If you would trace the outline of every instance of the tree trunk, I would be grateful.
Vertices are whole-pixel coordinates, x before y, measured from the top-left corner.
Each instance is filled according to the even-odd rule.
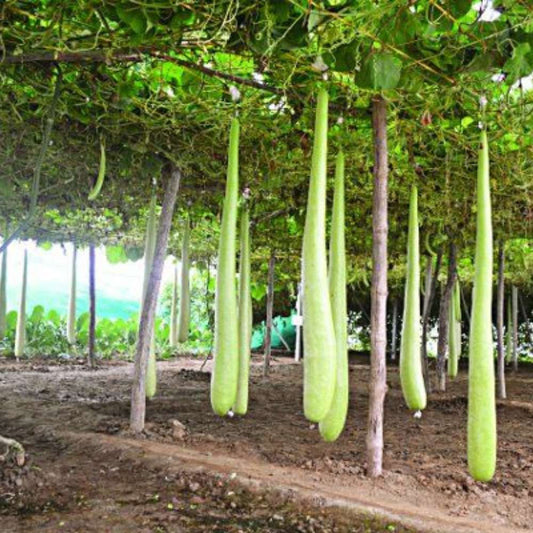
[[[397,352],[397,338],[398,316],[398,299],[396,296],[393,300],[392,317],[392,321],[391,344],[391,361],[395,361]]]
[[[88,353],[88,363],[90,367],[94,367],[95,363],[95,337],[96,315],[96,306],[95,283],[95,248],[93,244],[89,245],[89,315],[90,319],[89,324]]]
[[[528,316],[523,297],[522,298],[522,293],[518,293],[518,300],[520,308],[520,313],[521,311],[523,319],[526,324],[529,320]]]
[[[513,371],[517,373],[518,367],[518,290],[516,286],[512,286],[512,359]]]
[[[463,316],[466,317],[466,322],[465,326],[469,328],[470,328],[470,324],[471,320],[470,317],[470,313],[466,300],[463,284],[461,282],[459,286],[460,292],[460,296],[462,304],[463,312]]]
[[[275,257],[274,253],[271,254],[268,265],[268,276],[267,297],[266,320],[266,327],[264,345],[264,357],[263,376],[268,377],[271,355],[271,344],[272,336],[274,289],[274,279]]]
[[[432,256],[428,258],[428,267],[426,271],[426,284],[422,318],[422,348],[421,352],[423,373],[426,390],[428,394],[431,392],[431,383],[429,375],[429,361],[427,349],[427,343],[429,320],[434,299],[441,265],[442,257],[442,251],[439,250],[436,257],[434,269]],[[431,276],[429,277],[430,272]]]
[[[522,294],[523,293],[519,293],[518,295],[518,299],[520,307],[524,322],[526,325],[526,332],[528,333],[529,341],[532,345],[533,343],[533,330],[529,325],[529,318],[525,304]]]
[[[0,340],[4,338],[6,334],[7,325],[6,323],[7,301],[7,250],[7,246],[2,253],[1,251],[2,258],[1,262],[0,283]],[[4,238],[8,238],[7,237],[9,230],[8,222],[6,221]]]
[[[449,308],[452,292],[456,277],[456,249],[454,243],[450,243],[447,280],[443,291],[442,292],[439,310],[439,333],[437,350],[436,377],[436,390],[443,393],[446,389],[446,355],[448,344],[449,312]]]
[[[505,367],[504,334],[504,274],[505,260],[504,247],[502,242],[500,240],[498,250],[498,269],[497,292],[497,370],[498,396],[501,400],[506,398]]]
[[[370,477],[376,477],[382,475],[383,445],[383,425],[384,403],[386,391],[386,346],[387,342],[386,327],[387,279],[387,243],[388,221],[387,207],[388,197],[387,109],[386,101],[380,96],[376,96],[372,103],[372,116],[374,147],[372,233],[373,240],[372,253],[373,264],[371,290],[371,350],[368,423],[366,444],[367,448],[367,472]]]
[[[140,321],[138,339],[135,353],[134,374],[132,389],[130,421],[130,427],[133,432],[138,433],[144,429],[146,405],[145,388],[146,371],[155,316],[157,302],[168,241],[178,189],[180,184],[181,174],[177,168],[173,168],[167,183],[157,232],[155,252],[146,292],[145,291]]]
[[[76,302],[77,280],[76,272],[77,262],[77,247],[76,243],[73,243],[73,250],[71,270],[71,281],[68,312],[67,319],[67,339],[70,346],[73,347],[76,343]]]

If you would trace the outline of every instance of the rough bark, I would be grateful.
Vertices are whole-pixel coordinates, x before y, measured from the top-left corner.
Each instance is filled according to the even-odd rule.
[[[271,355],[271,346],[273,318],[274,287],[275,255],[272,253],[269,260],[268,267],[267,303],[266,312],[266,327],[264,345],[264,355],[263,376],[268,377]]]
[[[529,318],[522,293],[518,293],[518,299],[520,307],[520,311],[521,311],[524,322],[526,325],[526,332],[528,333],[529,341],[532,345],[533,343],[533,329],[529,327]]]
[[[371,290],[371,351],[369,395],[369,409],[366,444],[367,448],[367,472],[370,477],[376,477],[382,475],[383,449],[383,425],[384,403],[386,391],[386,345],[387,341],[386,328],[387,278],[387,248],[388,216],[387,212],[388,180],[387,125],[387,105],[382,96],[376,96],[372,103],[372,118],[374,146],[372,233],[373,240],[372,253],[373,264]]]
[[[435,266],[433,269],[433,261],[432,257],[428,258],[428,267],[426,273],[426,281],[425,294],[423,306],[422,323],[422,344],[421,349],[422,365],[426,390],[428,394],[431,392],[431,382],[429,374],[429,361],[427,349],[428,333],[429,321],[435,296],[437,283],[441,265],[443,251],[439,250],[435,259]],[[431,273],[430,277],[427,276]]]
[[[176,199],[181,177],[180,171],[174,167],[167,182],[156,238],[156,247],[146,292],[144,296],[140,321],[138,338],[135,355],[134,374],[132,389],[130,421],[130,427],[133,432],[139,433],[144,429],[146,405],[145,384],[146,370],[151,341],[157,302],[168,241]]]
[[[446,355],[448,344],[449,308],[453,288],[456,278],[456,249],[454,243],[450,243],[448,263],[448,271],[446,283],[442,292],[439,310],[439,333],[437,349],[436,376],[436,390],[443,393],[446,389]]]
[[[397,341],[398,319],[398,299],[399,298],[395,297],[392,302],[393,306],[392,307],[392,321],[391,344],[391,361],[395,361],[397,353]]]
[[[466,319],[466,323],[465,326],[470,327],[470,313],[466,300],[464,289],[464,287],[462,283],[460,283],[460,294],[462,305],[463,315]]]
[[[498,248],[498,270],[497,293],[497,372],[498,396],[501,400],[506,398],[505,367],[504,334],[504,277],[505,257],[503,244],[500,240]]]
[[[90,367],[94,367],[95,363],[95,338],[96,316],[96,305],[95,282],[95,248],[92,243],[89,247],[89,323],[88,355],[88,363]]]
[[[511,298],[512,308],[512,362],[513,370],[515,373],[518,369],[518,290],[516,286],[512,286]]]

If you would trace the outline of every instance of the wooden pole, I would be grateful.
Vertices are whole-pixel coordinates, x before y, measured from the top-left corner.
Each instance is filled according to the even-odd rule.
[[[436,390],[442,392],[446,391],[446,354],[448,346],[449,312],[449,308],[453,288],[456,278],[456,250],[455,245],[452,241],[449,248],[448,267],[447,280],[441,295],[439,314],[439,333],[437,351],[437,359],[436,368],[437,372],[436,381]]]
[[[397,337],[398,315],[398,299],[396,296],[393,300],[392,311],[392,321],[391,344],[391,361],[395,361],[397,353]]]
[[[89,328],[88,351],[88,363],[91,368],[95,366],[95,338],[96,316],[96,305],[95,282],[95,248],[92,243],[89,247]]]
[[[146,408],[145,383],[146,371],[154,323],[157,302],[168,241],[177,194],[181,178],[181,172],[174,167],[167,182],[157,233],[154,257],[146,291],[144,295],[139,328],[139,332],[135,355],[134,374],[132,389],[130,421],[130,427],[133,432],[138,433],[144,429]]]
[[[506,398],[505,367],[504,334],[504,274],[505,258],[503,242],[500,240],[498,248],[498,269],[497,292],[497,372],[498,396],[501,400]]]
[[[271,355],[272,325],[273,313],[274,287],[275,254],[272,251],[269,261],[268,268],[267,304],[266,313],[266,327],[264,345],[264,357],[263,376],[268,377]]]
[[[372,117],[374,144],[372,235],[373,239],[372,252],[373,265],[371,289],[371,351],[369,397],[369,409],[366,444],[367,450],[367,472],[370,477],[376,477],[382,475],[383,449],[383,427],[384,403],[386,391],[386,347],[387,343],[386,326],[387,278],[388,190],[387,113],[387,102],[380,96],[376,96],[372,103]]]
[[[516,286],[512,286],[511,292],[512,310],[512,359],[513,371],[517,373],[518,367],[518,290]]]
[[[434,300],[438,281],[438,277],[440,270],[442,258],[442,251],[439,250],[436,256],[434,269],[431,267],[432,272],[429,289],[427,286],[427,277],[426,280],[426,289],[423,308],[422,321],[422,344],[421,349],[422,365],[426,390],[428,394],[431,392],[431,381],[429,377],[429,361],[427,349],[429,321]],[[433,262],[433,258],[431,257],[427,259],[431,265]]]

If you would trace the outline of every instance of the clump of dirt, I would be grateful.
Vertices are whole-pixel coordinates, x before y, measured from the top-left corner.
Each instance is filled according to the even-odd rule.
[[[184,368],[178,371],[179,376],[185,380],[200,381],[209,382],[211,378],[211,372],[197,370],[186,368]]]
[[[45,483],[43,472],[34,464],[32,456],[26,454],[24,464],[19,464],[14,453],[2,455],[0,463],[0,516],[5,511],[15,508],[20,513],[24,513],[27,507],[26,500],[27,496],[38,491]]]

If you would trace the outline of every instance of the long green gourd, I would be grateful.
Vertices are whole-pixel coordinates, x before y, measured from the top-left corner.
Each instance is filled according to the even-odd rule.
[[[400,380],[404,398],[409,409],[420,410],[425,408],[427,400],[422,368],[422,364],[420,352],[421,341],[420,320],[420,279],[418,203],[417,187],[413,185],[411,189],[409,216],[407,256],[407,273],[405,289],[404,308],[400,355]]]
[[[8,247],[3,251],[2,256],[0,278],[0,340],[4,338],[6,334],[6,330],[7,326],[6,322],[7,300],[7,294],[6,290],[7,282],[7,253]]]
[[[141,310],[143,305],[153,261],[155,251],[157,223],[156,218],[156,197],[154,193],[151,199],[148,216],[145,241],[144,262],[144,271],[142,295]],[[147,398],[151,398],[155,395],[157,388],[156,359],[156,348],[154,331],[152,333],[150,348],[147,365],[145,381],[145,393]]]
[[[77,248],[75,244],[73,244],[73,249],[71,271],[71,281],[69,301],[69,306],[67,320],[67,340],[70,345],[74,345],[76,342],[76,275],[77,253]]]
[[[457,283],[454,283],[449,308],[448,339],[449,352],[447,369],[449,377],[453,379],[457,376],[458,371],[459,349],[459,344],[457,324],[457,307],[456,303]]]
[[[106,163],[105,142],[103,138],[100,141],[100,158],[99,171],[96,182],[89,194],[88,199],[92,201],[98,196],[102,188],[105,176],[106,168]]]
[[[172,291],[171,306],[170,324],[169,333],[169,343],[171,348],[176,348],[178,344],[178,314],[177,310],[178,292],[178,274],[177,261],[174,265],[174,271]]]
[[[179,302],[178,337],[178,342],[186,342],[189,334],[190,314],[190,284],[189,280],[190,272],[189,244],[190,232],[190,224],[189,219],[187,216],[185,223],[182,246],[181,269],[180,298]]]
[[[226,188],[223,210],[219,245],[216,284],[215,311],[215,332],[214,361],[211,379],[211,404],[214,412],[221,416],[225,416],[236,402],[239,365],[238,314],[235,283],[236,259],[236,230],[238,203],[239,147],[239,124],[238,119],[234,118],[231,125],[228,155],[228,164]]]
[[[461,301],[461,292],[459,279],[457,276],[455,286],[455,309],[456,329],[457,351],[457,356],[458,364],[462,354],[462,324]]]
[[[14,354],[17,359],[23,356],[24,354],[26,338],[26,312],[27,278],[27,271],[28,255],[26,249],[24,253],[22,279],[21,294],[19,308],[17,319],[15,339],[15,347]]]
[[[488,145],[486,131],[482,129],[477,181],[477,220],[475,266],[469,349],[468,429],[467,440],[467,450],[469,471],[473,478],[479,481],[489,481],[495,473],[497,440],[496,425],[494,366],[492,324],[492,282],[493,252]]]
[[[344,427],[348,410],[349,392],[349,380],[347,342],[347,312],[346,279],[345,228],[344,175],[344,154],[340,151],[336,159],[336,166],[335,187],[331,228],[329,275],[329,288],[336,342],[337,365],[336,374],[336,388],[331,406],[326,416],[319,423],[319,431],[324,440],[331,442],[338,438]]]
[[[304,374],[303,407],[305,416],[312,422],[319,422],[327,415],[333,400],[336,382],[336,343],[328,284],[327,258],[325,229],[326,209],[326,180],[328,117],[328,93],[322,89],[318,94],[310,181],[303,244],[303,323],[304,355],[303,366]]]
[[[234,413],[242,415],[246,414],[248,407],[248,395],[250,352],[252,328],[251,321],[251,302],[250,279],[250,246],[249,227],[250,223],[248,206],[245,201],[241,212],[240,237],[240,260],[238,313],[239,311],[239,367],[237,397],[233,409]]]

